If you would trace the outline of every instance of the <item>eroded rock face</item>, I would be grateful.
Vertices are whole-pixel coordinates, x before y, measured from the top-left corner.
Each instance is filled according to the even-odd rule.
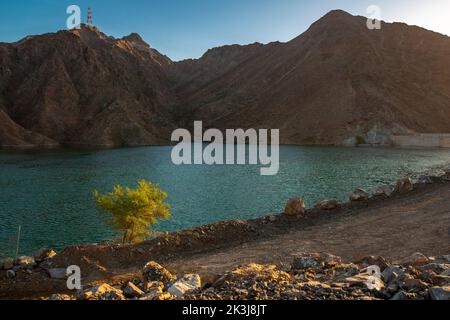
[[[176,98],[171,89],[164,70],[172,62],[134,37],[117,39],[107,36],[96,29],[82,25],[79,30],[66,30],[55,33],[29,37],[13,44],[0,44],[0,60],[3,67],[0,72],[0,146],[21,147],[34,147],[38,148],[82,145],[100,147],[146,145],[157,144],[170,139],[169,131],[165,128],[176,127],[171,122],[168,107]],[[14,70],[14,74],[3,71]]]
[[[306,210],[304,200],[300,198],[292,198],[288,203],[285,208],[284,213],[286,216],[295,217],[300,217],[304,215]]]

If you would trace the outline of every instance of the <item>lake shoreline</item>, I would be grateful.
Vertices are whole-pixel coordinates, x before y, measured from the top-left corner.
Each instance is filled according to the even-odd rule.
[[[17,298],[36,297],[44,293],[65,292],[65,281],[49,278],[48,270],[62,268],[72,265],[80,265],[84,280],[90,283],[107,280],[111,281],[136,272],[148,261],[154,260],[180,273],[196,272],[207,278],[219,273],[230,267],[246,262],[272,263],[277,264],[284,263],[283,256],[289,256],[293,251],[316,252],[324,251],[339,255],[345,260],[351,261],[372,255],[381,255],[396,260],[420,251],[428,255],[450,254],[450,239],[442,238],[448,235],[446,222],[450,220],[449,206],[450,180],[447,175],[440,177],[431,177],[432,184],[415,184],[412,191],[405,193],[397,193],[389,197],[375,197],[366,201],[345,203],[335,210],[308,209],[305,215],[299,218],[279,214],[246,221],[242,220],[225,221],[177,232],[168,233],[136,245],[91,244],[67,247],[51,260],[49,265],[40,265],[29,274],[19,271],[15,282],[5,278],[5,271],[0,271],[0,298],[12,297]],[[429,203],[429,211],[425,215],[420,206],[424,202]],[[372,230],[372,220],[386,221]],[[441,225],[430,224],[429,218],[439,219]],[[397,247],[388,244],[383,248],[383,242],[394,242]],[[393,234],[393,230],[402,230],[403,235]],[[368,229],[377,234],[373,240]]]

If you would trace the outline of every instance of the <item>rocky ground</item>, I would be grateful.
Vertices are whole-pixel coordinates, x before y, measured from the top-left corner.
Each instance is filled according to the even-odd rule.
[[[124,300],[128,299],[139,300],[257,300],[379,300],[450,300],[450,255],[435,257],[427,257],[420,253],[416,253],[398,264],[394,264],[382,257],[367,257],[355,263],[343,263],[341,258],[327,253],[298,254],[290,264],[280,267],[273,265],[248,264],[226,272],[203,284],[199,274],[174,275],[156,262],[147,263],[139,276],[126,280],[122,283],[112,285],[104,283],[81,290],[75,296],[56,294],[47,299],[53,300]]]
[[[111,291],[119,298],[132,298],[128,292],[138,288],[136,298],[147,298],[156,292],[156,299],[291,299],[442,299],[448,299],[450,236],[450,170],[441,176],[421,177],[415,184],[408,178],[399,180],[395,185],[379,187],[371,193],[358,189],[351,193],[349,203],[340,203],[334,200],[321,200],[314,208],[306,209],[302,198],[292,199],[287,205],[284,213],[247,221],[229,221],[164,235],[137,245],[125,245],[101,244],[70,247],[57,254],[51,250],[43,250],[34,257],[21,257],[16,260],[10,258],[0,262],[0,299],[40,299],[49,297],[53,294],[70,294],[51,298],[78,298],[85,299],[108,298]],[[66,268],[72,265],[80,266],[84,291],[76,295],[66,287]],[[147,264],[148,261],[156,261],[173,272],[161,271],[165,278],[148,276],[162,269],[154,263]],[[379,266],[373,284],[367,282],[373,269],[366,269],[373,265]],[[305,252],[330,252],[343,258],[325,254],[305,254]]]

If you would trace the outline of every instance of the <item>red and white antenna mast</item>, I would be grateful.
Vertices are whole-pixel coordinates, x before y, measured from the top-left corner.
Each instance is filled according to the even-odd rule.
[[[87,16],[87,25],[89,26],[93,26],[93,17],[92,10],[89,6]]]

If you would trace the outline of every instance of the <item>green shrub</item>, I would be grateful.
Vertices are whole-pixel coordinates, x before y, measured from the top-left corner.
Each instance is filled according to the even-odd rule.
[[[140,180],[136,189],[124,188],[119,185],[115,187],[113,192],[102,195],[98,191],[94,191],[94,197],[98,207],[104,211],[110,214],[112,218],[113,230],[122,232],[122,243],[136,243],[142,241],[153,232],[149,229],[161,219],[168,219],[171,217],[170,212],[170,205],[164,202],[168,195],[159,189],[157,184],[150,183],[144,180]]]

